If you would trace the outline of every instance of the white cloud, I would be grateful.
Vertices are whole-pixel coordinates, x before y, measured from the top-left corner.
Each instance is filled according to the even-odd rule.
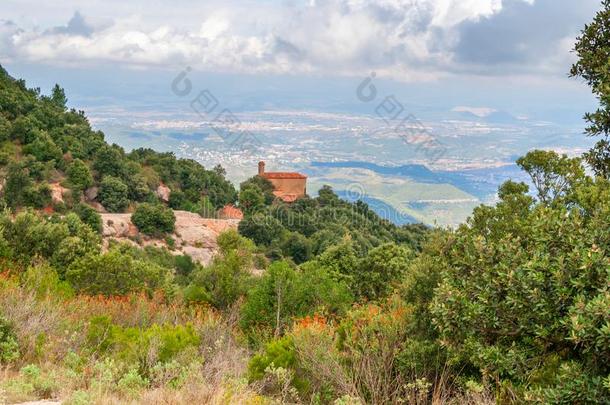
[[[455,71],[453,49],[459,38],[459,24],[488,18],[502,11],[502,0],[338,0],[291,3],[235,1],[216,4],[179,0],[170,6],[138,0],[128,3],[116,0],[88,2],[85,6],[75,0],[59,2],[58,10],[80,10],[81,14],[62,26],[49,21],[41,26],[47,6],[33,7],[34,0],[7,0],[0,15],[7,16],[20,24],[0,22],[0,61],[12,60],[63,65],[109,63],[145,68],[150,66],[174,68],[189,65],[201,70],[256,73],[306,73],[346,75],[368,74],[371,70],[401,80],[416,80],[436,78]],[[36,20],[28,19],[16,10],[42,15]],[[534,0],[507,0],[530,3]],[[49,9],[50,16],[58,13]]]

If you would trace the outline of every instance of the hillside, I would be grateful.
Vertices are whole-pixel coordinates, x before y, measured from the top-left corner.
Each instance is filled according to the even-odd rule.
[[[195,161],[178,159],[171,153],[158,153],[151,150],[140,149],[127,153],[119,146],[106,144],[103,132],[93,130],[83,112],[65,108],[67,99],[62,89],[57,85],[50,96],[41,95],[39,89],[28,89],[24,82],[11,78],[4,69],[0,69],[0,100],[2,107],[0,118],[0,172],[4,180],[3,189],[4,199],[8,206],[15,208],[25,206],[62,212],[83,201],[109,212],[123,212],[139,202],[166,203],[173,208],[208,214],[236,200],[237,194],[233,185],[224,178],[224,170],[220,167],[208,171]],[[52,198],[51,184],[60,185],[66,189],[63,196],[63,202]],[[160,192],[167,186],[173,192],[168,196]]]

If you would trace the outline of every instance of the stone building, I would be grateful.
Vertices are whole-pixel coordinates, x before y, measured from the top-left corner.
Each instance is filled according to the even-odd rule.
[[[258,165],[258,175],[268,180],[273,184],[274,188],[273,194],[279,198],[286,202],[292,202],[306,195],[306,184],[307,176],[300,173],[292,172],[265,172],[265,162],[261,161]]]

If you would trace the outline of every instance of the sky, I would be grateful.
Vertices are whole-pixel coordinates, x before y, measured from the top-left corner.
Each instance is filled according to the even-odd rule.
[[[599,0],[286,0],[161,1],[157,0],[59,0],[53,1],[3,0],[0,4],[0,62],[15,76],[21,77],[44,89],[60,79],[75,101],[87,104],[113,94],[117,102],[134,103],[140,98],[167,95],[167,81],[189,66],[203,86],[214,86],[230,103],[237,104],[250,96],[256,106],[318,108],[353,107],[353,86],[373,72],[387,90],[397,94],[423,112],[427,109],[469,109],[477,113],[498,110],[545,119],[578,119],[595,104],[587,89],[579,80],[568,78],[567,73],[574,60],[571,50],[577,35],[599,7]]]

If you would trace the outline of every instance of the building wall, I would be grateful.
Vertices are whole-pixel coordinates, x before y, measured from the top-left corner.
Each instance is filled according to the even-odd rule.
[[[274,186],[274,188],[288,194],[294,194],[298,197],[304,196],[306,192],[306,179],[268,179]]]

